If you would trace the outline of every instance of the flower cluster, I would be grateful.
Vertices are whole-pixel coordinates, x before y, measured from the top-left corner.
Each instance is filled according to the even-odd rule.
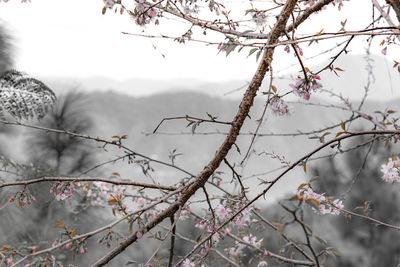
[[[224,5],[213,0],[210,0],[208,4],[209,9],[211,12],[215,12],[215,13],[218,17],[221,13],[221,9],[225,9],[225,6]]]
[[[68,250],[73,250],[78,254],[85,254],[87,252],[87,248],[86,248],[84,243],[71,242],[66,244],[65,247]],[[54,247],[58,245],[56,242],[51,245]]]
[[[400,182],[400,159],[396,157],[392,157],[387,160],[389,161],[381,165],[381,170],[383,174],[382,179],[387,182]]]
[[[285,115],[289,113],[289,106],[281,99],[283,98],[278,97],[274,97],[271,101],[271,108],[274,114],[280,115],[281,116]]]
[[[298,96],[302,97],[306,100],[310,100],[311,93],[312,91],[316,91],[317,89],[322,88],[322,84],[317,81],[321,79],[319,75],[318,75],[310,74],[312,75],[308,75],[307,79],[303,79],[299,77],[296,78],[296,82],[295,84],[291,84],[289,85]]]
[[[50,190],[50,194],[55,195],[56,200],[64,200],[72,196],[72,191],[73,191],[75,187],[73,183],[67,182],[65,183],[56,183]]]
[[[218,204],[216,208],[215,209],[215,213],[220,219],[224,219],[232,214],[232,210],[229,208],[228,208],[221,204]]]
[[[317,209],[313,207],[314,212],[319,212],[320,214],[324,214],[339,215],[340,213],[340,209],[344,208],[342,201],[338,199],[336,199],[332,201],[327,197],[322,194],[317,194],[319,193],[314,192],[312,188],[308,186],[300,186],[296,194],[297,199],[306,201],[317,204],[318,210]]]
[[[195,262],[194,262],[189,259],[187,259],[181,264],[185,267],[193,267],[195,266]]]
[[[250,19],[259,27],[261,27],[265,25],[267,16],[266,15],[264,11],[252,10],[251,9],[248,13],[250,14],[252,18]]]
[[[197,14],[200,10],[199,6],[196,4],[195,4],[192,6],[190,6],[187,2],[184,6],[183,4],[183,12],[188,15],[193,15]]]
[[[135,20],[135,22],[139,25],[143,26],[152,22],[156,17],[161,15],[157,9],[148,3],[144,0],[138,0],[136,4],[136,6],[134,10],[131,14]],[[154,24],[158,24],[158,20],[156,20]]]
[[[116,1],[114,0],[103,0],[105,7],[110,9],[113,8],[116,3]]]
[[[242,255],[243,255],[243,250],[247,245],[237,241],[235,241],[235,246],[230,247],[226,249],[227,253],[231,255],[231,256],[238,257]],[[243,242],[255,247],[259,248],[261,247],[263,243],[263,239],[261,239],[257,241],[257,237],[256,237],[251,234],[247,235],[242,238]]]
[[[36,201],[36,198],[32,195],[25,189],[17,193],[13,196],[9,198],[9,202],[11,203],[17,200],[19,207],[21,207],[22,209],[23,206],[30,205],[35,201]]]

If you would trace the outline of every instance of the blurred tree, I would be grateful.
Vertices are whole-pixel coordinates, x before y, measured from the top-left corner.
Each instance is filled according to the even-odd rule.
[[[81,194],[79,188],[75,190],[73,196],[64,202],[57,201],[49,192],[53,183],[40,183],[28,187],[29,193],[36,198],[29,208],[20,208],[16,205],[6,205],[0,209],[2,219],[0,223],[0,244],[9,244],[17,247],[23,245],[45,247],[50,246],[51,242],[60,237],[60,229],[55,229],[54,226],[59,218],[71,227],[76,227],[77,232],[90,230],[98,221],[99,211],[94,212],[94,208],[87,208],[86,198]],[[94,159],[93,148],[83,140],[64,135],[58,135],[53,133],[39,134],[35,132],[28,139],[31,165],[19,165],[12,169],[18,179],[30,179],[44,176],[65,175],[75,175],[87,168],[91,167]],[[62,130],[66,130],[77,133],[85,133],[91,129],[93,125],[91,120],[85,109],[87,103],[84,95],[75,91],[71,91],[60,97],[53,107],[39,123],[43,127]],[[63,250],[56,258],[66,264],[73,263],[82,264],[81,257],[76,257],[73,251]],[[0,203],[7,203],[8,198],[15,192],[7,190],[0,195]],[[91,260],[86,258],[82,260]]]
[[[376,141],[369,146],[351,151],[345,155],[342,164],[335,164],[333,160],[327,160],[325,165],[320,165],[312,170],[313,175],[320,176],[319,182],[314,185],[317,192],[327,192],[327,195],[344,198],[346,209],[395,225],[400,225],[400,193],[398,185],[386,183],[380,178],[382,174],[375,166],[384,163],[391,154],[391,148],[386,146],[381,142]],[[321,228],[332,227],[339,233],[337,238],[329,237],[330,243],[339,250],[342,255],[337,262],[331,262],[329,266],[396,266],[400,261],[400,250],[399,233],[392,229],[375,225],[369,221],[355,217],[339,216],[334,219],[325,217],[314,225],[315,229]],[[365,164],[365,157],[368,157],[368,162],[374,162],[377,164]],[[367,140],[360,138],[359,143]]]
[[[41,166],[45,168],[50,168],[59,174],[68,175],[72,175],[82,171],[92,165],[93,161],[93,149],[83,139],[65,135],[61,135],[54,133],[49,133],[45,135],[36,132],[29,140],[29,146],[31,150],[31,161],[34,165]],[[85,108],[87,104],[86,100],[83,94],[75,91],[71,91],[58,98],[60,99],[54,106],[52,110],[48,113],[40,124],[41,126],[53,129],[61,130],[65,130],[76,133],[85,133],[91,129],[93,125],[91,120],[87,114]]]
[[[5,29],[4,25],[0,25],[0,74],[9,69],[12,67],[12,50],[11,39],[9,35],[7,33]],[[0,133],[10,132],[9,131],[10,128],[5,127],[4,125],[0,125]],[[4,154],[5,152],[3,148],[1,146],[0,151],[0,155]]]

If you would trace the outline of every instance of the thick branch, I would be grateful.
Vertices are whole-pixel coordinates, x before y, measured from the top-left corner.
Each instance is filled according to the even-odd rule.
[[[395,12],[397,16],[398,21],[400,22],[400,0],[386,0],[387,3],[392,7]]]
[[[235,142],[237,137],[239,134],[244,122],[247,117],[252,106],[257,92],[261,85],[264,77],[270,66],[273,59],[274,48],[267,48],[265,51],[258,68],[249,86],[244,95],[238,110],[237,114],[232,122],[231,128],[223,143],[211,161],[195,179],[194,183],[190,185],[183,195],[181,199],[162,212],[161,214],[151,221],[144,227],[143,231],[147,232],[168,217],[172,215],[178,210],[180,206],[183,206],[196,191],[204,185],[212,174],[219,166],[230,150]],[[269,34],[268,45],[275,44],[279,41],[279,38],[285,30],[285,26],[289,17],[293,10],[297,1],[295,0],[288,0],[285,5],[274,27]],[[136,241],[137,237],[135,233],[128,238],[118,246],[94,264],[94,266],[103,266],[123,251],[130,245]]]

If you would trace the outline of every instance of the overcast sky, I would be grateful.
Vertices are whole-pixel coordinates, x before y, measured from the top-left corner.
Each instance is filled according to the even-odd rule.
[[[250,80],[257,66],[254,56],[246,58],[248,51],[240,54],[234,52],[228,57],[222,54],[217,54],[216,46],[205,46],[204,44],[190,43],[183,45],[169,40],[149,39],[121,34],[122,31],[138,33],[142,31],[127,15],[121,16],[108,11],[106,15],[100,14],[104,5],[102,0],[33,0],[28,4],[21,4],[19,0],[12,0],[7,3],[0,2],[0,22],[4,24],[14,38],[16,68],[37,77],[71,77],[75,78],[100,77],[117,80],[138,79],[163,80],[190,79],[208,82],[221,82],[235,80]],[[331,6],[328,10],[322,11],[303,27],[299,29],[300,33],[315,33],[322,29],[326,32],[340,30],[340,21],[348,19],[346,30],[356,30],[365,27],[371,20],[372,8],[370,2],[365,0],[353,0],[345,3],[342,11],[338,12],[336,7]],[[187,31],[187,24],[168,21],[159,26],[146,28],[152,33],[168,32],[176,36]],[[294,57],[283,52],[283,47],[278,47],[275,54],[275,70],[286,70],[288,65],[295,63],[294,71],[300,71]],[[329,47],[338,40],[323,42],[312,48],[302,45],[306,57],[311,56]],[[364,54],[366,43],[358,38],[350,45],[351,54]],[[233,0],[233,7],[240,10],[247,6],[248,2],[241,0]],[[387,59],[398,58],[399,50],[389,47]],[[326,60],[329,57],[325,56],[310,62],[307,66]],[[382,47],[377,46],[372,52],[379,55]],[[379,43],[384,37],[376,39],[375,43]]]

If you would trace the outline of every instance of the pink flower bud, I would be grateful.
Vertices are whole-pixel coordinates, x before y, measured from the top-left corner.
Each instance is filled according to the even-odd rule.
[[[13,259],[12,258],[8,258],[7,260],[7,264],[10,265],[13,263]]]
[[[9,201],[11,203],[15,200],[12,198],[10,198]]]
[[[80,252],[81,254],[85,254],[85,250],[82,248]]]
[[[70,249],[71,248],[71,244],[69,243],[67,243],[65,247],[67,248],[65,249]]]

